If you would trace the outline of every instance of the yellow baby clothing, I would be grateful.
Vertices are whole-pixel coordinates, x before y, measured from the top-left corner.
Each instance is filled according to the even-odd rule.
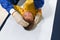
[[[34,4],[34,0],[26,0],[24,4],[23,5],[23,9],[21,6],[15,5],[14,4],[14,9],[17,10],[21,15],[25,14],[23,13],[27,11],[31,12],[34,17],[35,17],[35,16],[38,11],[35,7]]]

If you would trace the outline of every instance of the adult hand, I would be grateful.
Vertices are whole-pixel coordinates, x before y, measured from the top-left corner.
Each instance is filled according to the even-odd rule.
[[[42,17],[42,13],[41,9],[39,9],[37,14],[36,15],[34,20],[34,24],[37,24],[41,21]]]
[[[22,27],[26,27],[30,24],[29,23],[25,21],[21,15],[16,11],[12,14],[12,15],[18,24],[24,26]]]

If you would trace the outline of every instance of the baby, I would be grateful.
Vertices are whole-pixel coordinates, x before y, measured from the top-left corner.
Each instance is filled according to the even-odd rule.
[[[41,19],[42,18],[42,14],[41,9],[39,10],[36,9],[34,4],[34,0],[26,0],[24,4],[23,3],[23,7],[17,6],[19,5],[14,5],[15,10],[16,10],[22,15],[24,20],[28,22],[30,25],[27,26],[29,27],[23,27],[28,30],[32,29],[32,28],[34,24],[35,23],[38,24],[35,22],[33,22],[35,21],[33,20],[38,21],[36,20],[35,19],[35,16],[38,14],[40,18],[38,18],[38,20]]]
[[[3,0],[0,0],[0,3],[2,7],[8,12],[8,14],[11,14],[18,24],[24,26],[24,28],[30,30],[34,25],[36,25],[37,23],[39,23],[40,20],[38,20],[42,18],[42,12],[41,12],[41,8],[43,6],[44,3],[44,0],[26,0],[25,3],[23,4],[23,7],[21,7],[17,5],[18,2],[21,1],[21,0],[5,0],[3,1]],[[23,2],[24,0],[22,0]],[[15,6],[13,7],[13,5]],[[4,15],[5,17],[6,15]],[[16,8],[14,9],[14,8]],[[16,10],[15,10],[16,9]],[[29,22],[29,23],[28,23]],[[30,24],[30,25],[29,25]],[[33,25],[33,26],[32,25]]]

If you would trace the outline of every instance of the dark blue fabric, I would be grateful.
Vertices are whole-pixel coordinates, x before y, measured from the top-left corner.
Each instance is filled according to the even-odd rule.
[[[35,7],[37,8],[37,9],[42,7],[44,3],[44,0],[34,0]],[[11,3],[16,5],[18,2],[19,1],[21,0],[8,0],[10,3],[11,1]]]
[[[10,12],[10,11],[13,7],[13,5],[9,2],[6,0],[0,0],[0,3],[4,9],[5,8],[8,12],[9,14]]]
[[[12,3],[13,4],[17,4],[19,0],[0,0],[0,3],[4,9],[5,8],[10,14],[10,11],[13,7]],[[37,8],[37,9],[42,7],[44,3],[44,0],[34,0],[35,7]]]
[[[18,0],[6,0],[8,1],[15,5],[20,1]]]
[[[41,8],[44,4],[44,0],[34,0],[35,7],[38,9],[39,8]]]
[[[57,5],[56,9],[54,22],[53,26],[52,37],[51,35],[51,40],[60,40],[60,0],[57,0]]]

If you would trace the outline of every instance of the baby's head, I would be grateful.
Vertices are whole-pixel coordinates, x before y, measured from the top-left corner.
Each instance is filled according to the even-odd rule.
[[[23,18],[28,22],[33,22],[34,19],[32,13],[30,12],[26,12],[23,14]]]

